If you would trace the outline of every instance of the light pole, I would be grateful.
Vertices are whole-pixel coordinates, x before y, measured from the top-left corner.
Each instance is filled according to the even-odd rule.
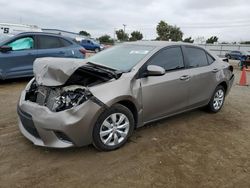
[[[127,25],[125,24],[123,24],[124,30],[124,36],[123,41],[125,41],[125,40],[126,36],[125,38],[126,33],[125,30]]]
[[[125,32],[125,30],[127,25],[125,24],[123,24],[124,30],[124,34]]]

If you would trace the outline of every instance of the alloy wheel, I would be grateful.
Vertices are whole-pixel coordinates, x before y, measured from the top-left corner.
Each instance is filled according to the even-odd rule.
[[[224,91],[221,89],[220,89],[215,93],[213,102],[213,106],[215,110],[219,110],[222,106],[224,101]]]
[[[125,114],[121,113],[113,113],[104,120],[100,128],[100,132],[99,133],[102,143],[108,146],[115,146],[121,143],[123,140],[127,138],[129,132],[130,124],[128,117]]]

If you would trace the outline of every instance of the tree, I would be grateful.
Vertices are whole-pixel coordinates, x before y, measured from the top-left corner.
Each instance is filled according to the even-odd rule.
[[[171,26],[170,37],[171,40],[174,41],[182,41],[183,36],[183,32],[181,31],[179,27],[175,26]]]
[[[131,36],[129,40],[132,41],[142,40],[143,38],[143,34],[139,31],[133,31],[131,34]]]
[[[173,41],[182,41],[183,33],[180,29],[179,27],[170,25],[168,24],[164,21],[160,21],[157,26],[156,30],[158,35],[157,40],[165,40],[167,41],[171,39]]]
[[[244,42],[240,42],[240,44],[250,44],[250,41],[242,41]]]
[[[207,45],[208,44],[212,44],[216,42],[218,42],[218,37],[217,36],[213,36],[209,38],[206,40]]]
[[[107,44],[113,44],[114,42],[114,40],[108,35],[104,35],[99,38],[100,43]]]
[[[194,40],[192,40],[192,37],[191,37],[184,39],[183,42],[190,43],[194,43]]]
[[[129,38],[128,34],[124,32],[125,31],[121,29],[117,31],[116,30],[116,35],[118,40],[123,41],[127,41]]]
[[[81,35],[89,37],[92,35],[86,31],[81,31],[80,30],[79,35]]]

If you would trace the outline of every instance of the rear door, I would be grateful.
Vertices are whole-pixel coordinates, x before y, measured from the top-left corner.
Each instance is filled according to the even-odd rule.
[[[37,55],[39,58],[44,57],[74,57],[74,52],[71,48],[70,50],[70,46],[69,42],[59,37],[54,36],[42,35],[38,35],[37,38],[38,42],[38,46]]]
[[[1,53],[0,51],[0,69],[2,69],[3,76],[6,78],[11,78],[28,76],[32,76],[33,74],[33,63],[37,56],[37,51],[35,48],[35,39],[33,35],[27,35],[29,36],[25,36],[19,37],[11,41],[4,45],[12,47],[12,51],[7,52],[5,53]]]
[[[188,62],[188,67],[189,75],[191,76],[190,83],[188,100],[188,104],[189,108],[193,108],[201,106],[207,104],[210,99],[212,91],[213,93],[215,83],[213,82],[217,79],[214,78],[216,74],[218,71],[214,66],[210,65],[214,60],[212,56],[211,56],[204,50],[200,48],[191,46],[185,46],[184,48],[185,56]]]
[[[185,68],[182,50],[180,46],[175,46],[166,48],[160,51],[149,60],[142,68],[141,72],[145,71],[148,65],[157,65],[162,67],[166,70],[166,74],[162,76],[156,76],[142,77],[141,80],[142,96],[143,112],[143,116],[144,122],[146,122],[163,117],[167,115],[173,114],[177,112],[185,110],[187,106],[188,99],[189,77],[188,72]]]

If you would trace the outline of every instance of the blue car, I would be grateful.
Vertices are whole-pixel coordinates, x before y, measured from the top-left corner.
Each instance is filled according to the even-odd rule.
[[[87,50],[93,51],[97,53],[102,50],[103,50],[103,46],[97,42],[93,40],[89,39],[83,39],[85,40],[81,40],[80,45],[86,49]]]
[[[225,57],[229,59],[233,59],[242,61],[248,59],[250,57],[250,53],[245,51],[232,51],[228,53],[226,53]]]
[[[58,35],[46,33],[38,32],[30,32],[26,33],[19,34],[4,41],[0,43],[0,80],[15,78],[26,77],[33,76],[33,63],[36,58],[47,57],[53,57],[76,58],[85,58],[85,49],[76,43],[71,39]]]

